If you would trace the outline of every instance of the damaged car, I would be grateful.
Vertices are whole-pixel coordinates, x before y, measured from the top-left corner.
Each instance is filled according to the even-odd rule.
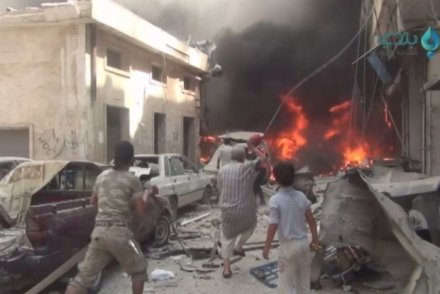
[[[102,170],[99,166],[91,162],[75,161],[44,161],[23,163],[10,172],[0,183],[0,293],[10,293],[16,291],[20,293],[34,285],[51,273],[88,244],[90,235],[94,227],[96,208],[90,204],[90,198],[95,181]],[[150,204],[143,218],[136,217],[133,222],[133,227],[136,237],[141,244],[153,240],[157,246],[163,245],[167,242],[170,235],[170,208],[168,199],[161,197],[149,197]]]
[[[179,154],[146,154],[144,155],[135,155],[130,171],[140,179],[146,189],[148,187],[153,187],[157,188],[159,195],[169,198],[172,214],[172,219],[176,219],[178,209],[184,206],[198,202],[206,204],[211,196],[213,185],[213,176],[208,174],[202,169],[199,168],[186,157]]]
[[[31,159],[20,157],[0,157],[0,180],[5,176],[13,169],[21,163],[31,161]]]

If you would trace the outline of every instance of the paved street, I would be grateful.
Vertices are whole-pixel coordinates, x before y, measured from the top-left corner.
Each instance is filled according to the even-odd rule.
[[[276,289],[272,289],[261,283],[251,276],[249,272],[250,268],[262,265],[269,262],[261,259],[261,250],[246,253],[248,254],[244,259],[233,265],[234,274],[231,279],[227,280],[223,279],[221,268],[210,274],[203,275],[185,272],[179,269],[179,265],[171,258],[167,258],[162,260],[148,260],[149,264],[149,273],[155,269],[163,269],[172,271],[176,274],[176,278],[165,283],[148,283],[145,287],[144,293],[168,293],[172,294],[189,293],[214,294],[223,294],[236,293],[240,294],[257,293],[277,293]],[[211,246],[212,242],[210,235],[213,232],[210,223],[212,219],[218,218],[218,211],[213,211],[205,206],[198,206],[186,210],[179,218],[186,219],[201,215],[208,211],[213,212],[209,217],[198,222],[184,226],[185,230],[193,231],[202,233],[203,237],[199,239],[185,241],[188,247],[207,247]],[[125,275],[117,266],[112,266],[106,273],[103,287],[100,293],[105,294],[111,294],[116,293],[127,294],[131,294],[131,285],[130,278]],[[263,241],[265,237],[267,207],[259,207],[259,222],[256,230],[249,242],[256,242]],[[332,285],[330,281],[323,281],[324,289],[311,293],[334,294],[346,293],[339,287]],[[370,290],[363,288],[362,287],[360,293],[371,294],[379,292]],[[271,253],[271,261],[276,260],[277,251],[275,248]],[[390,291],[379,291],[383,294],[390,294],[399,293],[395,290]],[[182,264],[191,263],[190,259],[185,257],[181,261]],[[199,266],[207,260],[202,260],[192,263]],[[173,242],[172,247],[179,247],[177,242]],[[220,259],[214,262],[221,264]]]

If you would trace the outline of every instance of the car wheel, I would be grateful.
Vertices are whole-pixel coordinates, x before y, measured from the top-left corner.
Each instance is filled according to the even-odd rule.
[[[206,186],[203,192],[203,195],[200,201],[198,202],[201,204],[210,204],[211,200],[212,193],[212,189],[210,185]]]
[[[177,219],[178,207],[178,201],[176,196],[172,196],[169,199],[170,201],[171,217],[170,215],[171,221],[173,221]]]
[[[155,227],[154,240],[153,247],[161,247],[168,243],[171,233],[171,223],[168,216],[164,215],[161,215],[159,219],[158,219]]]
[[[97,276],[92,284],[89,288],[87,292],[89,294],[94,294],[99,292],[102,286],[103,281],[102,276],[102,272],[99,272]]]

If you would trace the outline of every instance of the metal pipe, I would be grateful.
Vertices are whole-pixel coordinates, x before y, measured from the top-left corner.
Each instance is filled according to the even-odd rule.
[[[92,23],[91,25],[90,23],[90,31],[91,59],[90,63],[91,69],[91,99],[92,101],[96,101],[97,97],[97,80],[96,75],[97,77],[96,70],[97,48],[97,25]]]
[[[422,117],[422,151],[421,149],[422,155],[422,173],[427,174],[426,158],[426,109],[427,105],[426,100],[426,96],[424,100],[423,98]]]

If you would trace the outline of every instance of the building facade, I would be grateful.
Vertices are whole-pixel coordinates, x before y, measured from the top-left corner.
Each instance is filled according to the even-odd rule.
[[[0,156],[23,156],[38,159],[86,159],[101,162],[109,162],[115,143],[121,140],[133,141],[137,153],[154,153],[173,152],[186,154],[191,160],[196,160],[200,115],[200,89],[202,77],[208,72],[208,55],[180,41],[126,9],[109,0],[90,0],[56,4],[43,4],[41,8],[0,14],[0,102]]]
[[[379,56],[384,67],[391,77],[391,82],[383,84],[383,88],[399,96],[397,100],[400,105],[402,121],[398,128],[400,133],[403,156],[410,159],[416,169],[428,175],[440,175],[440,49],[437,49],[432,57],[427,56],[428,51],[421,44],[421,39],[430,27],[440,35],[440,1],[424,0],[417,1],[409,0],[372,0],[365,2],[365,14],[370,24],[370,49],[365,56],[367,58],[373,54]],[[376,73],[381,70],[376,66]],[[406,35],[410,38],[404,41]]]

